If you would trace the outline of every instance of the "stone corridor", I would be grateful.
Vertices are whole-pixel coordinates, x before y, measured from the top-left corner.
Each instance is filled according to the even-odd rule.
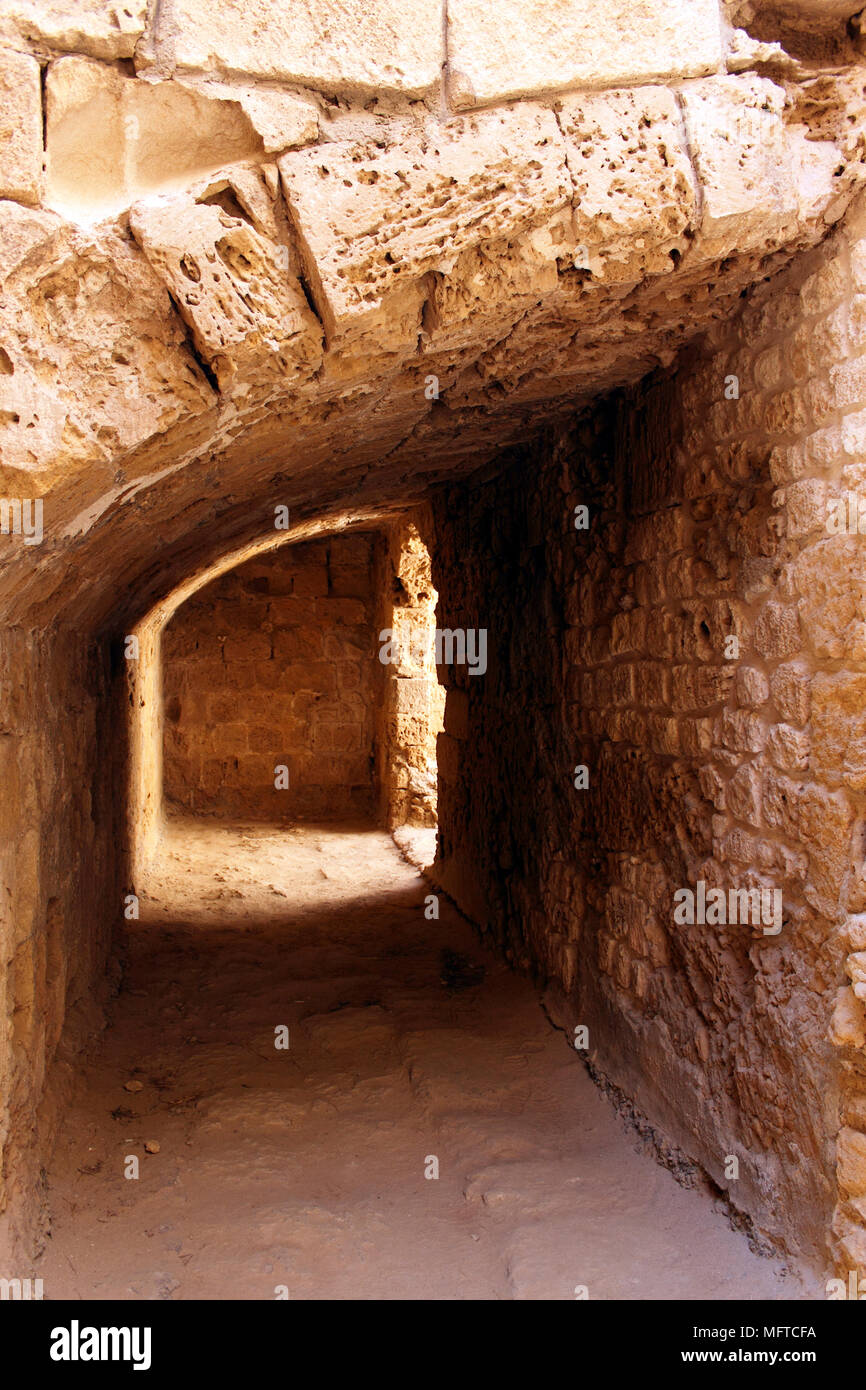
[[[47,1291],[148,1298],[313,1296],[574,1297],[665,1296],[825,1297],[830,1278],[866,1291],[866,22],[853,0],[180,0],[3,0],[0,45],[0,1280],[45,1268]],[[396,851],[437,837],[424,882]]]
[[[774,1259],[756,1255],[696,1173],[667,1173],[595,1088],[565,1037],[545,1019],[532,988],[500,963],[444,898],[438,921],[424,919],[430,888],[384,833],[367,826],[311,826],[287,831],[173,821],[129,941],[126,973],[95,1063],[86,1072],[47,1176],[53,1235],[35,1271],[55,1299],[273,1299],[280,1285],[291,1299],[545,1299],[604,1299],[802,1299],[814,1292]],[[137,1182],[122,1176],[127,1153],[142,1158]],[[289,1050],[275,1050],[274,1029],[289,1027]]]

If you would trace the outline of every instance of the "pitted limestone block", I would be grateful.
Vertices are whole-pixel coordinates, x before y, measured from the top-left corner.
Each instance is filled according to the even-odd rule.
[[[0,197],[14,199],[29,206],[40,203],[42,177],[42,116],[40,68],[37,60],[29,55],[8,51],[0,51]]]
[[[38,258],[40,247],[63,226],[61,219],[53,213],[26,208],[13,201],[0,201],[0,284],[32,255]]]
[[[684,142],[676,97],[665,88],[647,87],[629,91],[567,97],[558,105],[559,123],[566,137],[567,163],[574,187],[574,239],[589,252],[585,261],[576,261],[577,268],[590,270],[594,278],[617,282],[639,282],[647,275],[671,271],[688,244],[685,234],[695,228],[697,195],[691,162]]]
[[[866,912],[859,910],[848,916],[846,924],[846,933],[849,946],[853,952],[866,951]]]
[[[566,213],[572,196],[562,140],[553,112],[535,105],[462,118],[443,126],[430,125],[406,134],[398,145],[378,141],[338,143],[282,156],[279,165],[286,198],[298,229],[308,276],[318,291],[328,332],[336,338],[382,330],[388,342],[401,343],[392,326],[393,308],[384,302],[407,284],[405,310],[410,325],[412,305],[419,314],[427,292],[421,280],[430,272],[451,276],[462,253],[479,246],[537,233],[541,236],[554,217]],[[406,333],[405,319],[397,328]]]
[[[686,86],[681,93],[688,137],[701,185],[703,214],[695,253],[708,260],[780,245],[796,233],[800,201],[794,169],[782,114],[785,102],[784,90],[769,80],[751,75],[712,78]]]
[[[33,243],[7,275],[3,289],[4,347],[14,371],[0,376],[0,465],[37,474],[41,490],[78,469],[127,452],[141,442],[195,416],[213,401],[213,393],[187,349],[184,330],[158,278],[138,249],[113,230],[95,237],[64,229]]]
[[[46,116],[47,204],[74,220],[92,222],[112,215],[148,193],[181,189],[196,175],[263,154],[263,144],[238,100],[218,100],[171,82],[146,82],[86,58],[63,57],[49,66],[46,87]]]
[[[462,253],[451,274],[436,274],[424,315],[423,345],[428,352],[453,352],[463,350],[480,341],[501,342],[521,315],[557,290],[559,278],[555,256],[556,247],[573,256],[574,239],[570,229],[571,215],[566,213],[541,230],[550,250],[539,249],[539,234],[517,238],[506,244],[486,244]]]
[[[235,85],[182,75],[178,75],[177,82],[213,100],[231,101],[239,104],[262,141],[265,154],[271,154],[310,144],[319,137],[319,108],[311,97],[297,93],[269,88],[254,88],[247,85]]]
[[[322,327],[310,309],[299,282],[288,272],[288,251],[261,235],[251,224],[211,204],[198,204],[187,196],[155,200],[136,205],[130,215],[130,228],[153,266],[166,285],[191,330],[198,349],[211,366],[223,391],[234,385],[273,380],[297,382],[311,377],[322,361]]]
[[[137,42],[144,32],[148,0],[4,0],[0,26],[0,41],[18,47],[28,44],[38,53],[66,52],[82,54],[105,60],[132,58]]]
[[[359,0],[221,0],[176,0],[170,13],[159,17],[158,41],[172,43],[177,65],[182,69],[243,73],[275,81],[293,82],[336,93],[357,94],[390,91],[420,97],[438,85],[444,58],[442,0],[378,0],[375,5]]]
[[[465,107],[578,87],[613,87],[657,78],[702,76],[719,70],[722,63],[720,16],[716,0],[640,0],[625,7],[613,0],[563,0],[553,6],[541,0],[500,0],[494,11],[487,0],[448,0],[449,91],[455,107]]]

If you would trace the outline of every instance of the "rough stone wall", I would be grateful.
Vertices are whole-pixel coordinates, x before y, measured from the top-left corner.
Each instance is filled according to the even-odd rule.
[[[124,746],[119,657],[106,646],[82,652],[78,633],[55,630],[42,639],[28,633],[6,629],[0,638],[0,774],[4,791],[0,803],[0,1063],[0,1255],[34,1247],[44,1234],[39,1176],[61,1104],[69,1092],[76,1053],[100,1024],[112,931],[121,918],[125,872],[121,797]]]
[[[379,597],[377,627],[379,653],[389,658],[384,666],[384,685],[377,724],[377,780],[379,788],[381,820],[391,829],[406,825],[431,828],[437,824],[437,780],[436,743],[442,727],[445,693],[437,680],[435,635],[437,594],[431,576],[432,518],[428,507],[418,509],[388,529],[376,586]]]
[[[440,880],[473,917],[501,932],[509,957],[549,981],[552,1004],[569,1027],[588,1025],[590,1063],[631,1097],[667,1139],[701,1164],[759,1230],[799,1255],[823,1258],[835,1205],[835,1256],[843,1269],[866,1266],[866,1083],[864,801],[864,536],[835,533],[833,501],[859,495],[866,527],[866,225],[861,218],[794,269],[757,290],[739,317],[713,333],[669,374],[606,402],[576,426],[523,453],[506,476],[447,495],[435,508],[440,622],[487,624],[491,665],[484,679],[451,669],[440,755]],[[782,895],[782,930],[766,935],[760,925],[676,924],[674,892],[704,880],[708,887],[778,887]],[[574,507],[589,506],[589,529],[576,530]],[[739,1178],[725,1176],[729,1155],[739,1160]],[[587,768],[588,787],[575,787],[575,768]]]
[[[164,786],[167,799],[192,811],[277,820],[295,816],[339,816],[370,812],[373,805],[373,729],[379,682],[373,626],[373,540],[369,535],[357,534],[283,547],[266,557],[254,559],[217,579],[183,604],[163,633]],[[275,785],[277,766],[288,769],[288,785]]]

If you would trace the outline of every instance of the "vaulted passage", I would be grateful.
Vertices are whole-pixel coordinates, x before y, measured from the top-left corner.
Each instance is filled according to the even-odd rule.
[[[127,7],[115,23],[18,0],[0,22],[0,80],[12,134],[0,154],[0,1147],[0,1278],[44,1274],[47,1296],[166,1298],[291,1296],[384,1297],[438,1296],[639,1298],[652,1277],[655,1297],[824,1296],[829,1277],[866,1279],[866,244],[863,23],[832,4],[652,0],[624,24],[621,5],[562,3],[556,32],[502,0],[495,43],[476,0],[412,0],[412,25],[385,0],[349,17],[329,0],[298,6],[296,23],[265,1],[253,33],[230,2]]]

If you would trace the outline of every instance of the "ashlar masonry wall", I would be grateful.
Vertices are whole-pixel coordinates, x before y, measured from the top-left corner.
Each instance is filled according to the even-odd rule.
[[[362,533],[291,545],[229,571],[193,596],[177,612],[163,635],[165,741],[164,782],[167,801],[192,811],[270,819],[304,815],[335,816],[372,813],[374,712],[382,679],[373,630],[373,536]]]
[[[670,1162],[697,1161],[762,1236],[800,1256],[826,1262],[828,1229],[839,1268],[866,1271],[866,597],[866,225],[861,210],[847,229],[751,294],[740,314],[643,386],[611,397],[575,424],[516,454],[510,472],[442,495],[434,511],[439,539],[433,562],[442,624],[487,626],[490,658],[484,678],[451,667],[441,743],[439,881],[471,917],[499,936],[508,957],[546,982],[552,1009],[578,1042],[595,1073],[623,1091],[656,1129]],[[683,890],[763,888],[779,919],[682,921]]]

